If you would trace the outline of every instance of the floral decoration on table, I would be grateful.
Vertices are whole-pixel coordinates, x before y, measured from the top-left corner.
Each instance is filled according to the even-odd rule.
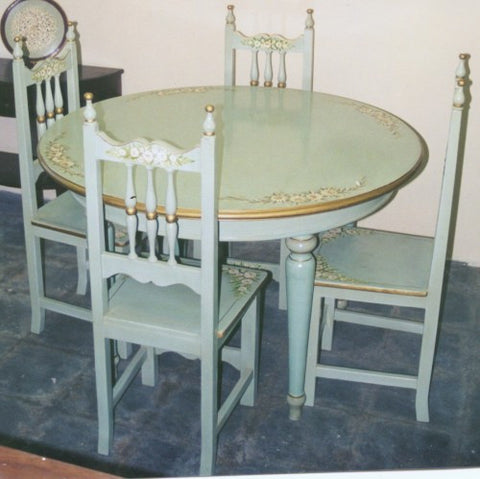
[[[45,155],[45,159],[50,162],[53,163],[63,170],[63,172],[73,176],[84,177],[83,169],[79,169],[78,166],[71,158],[68,154],[68,147],[64,144],[58,141],[64,136],[63,134],[58,137],[50,141],[47,145]]]
[[[378,109],[365,104],[359,104],[356,108],[360,113],[365,114],[371,117],[378,123],[385,127],[391,132],[393,136],[400,136],[399,127],[400,123],[396,118],[387,112]]]
[[[254,36],[245,38],[241,41],[242,44],[256,50],[266,50],[283,52],[293,47],[295,42],[280,35],[259,34]]]
[[[60,59],[53,58],[40,63],[38,68],[34,67],[32,71],[32,79],[38,83],[42,81],[46,80],[65,71],[66,67],[65,61]]]
[[[157,143],[151,143],[133,142],[126,145],[113,147],[106,152],[117,158],[148,166],[160,167],[166,170],[173,170],[178,169],[182,166],[194,161],[178,153],[174,153],[164,146]]]
[[[262,198],[236,197],[232,196],[222,197],[222,200],[227,200],[242,201],[253,204],[257,203],[262,204],[289,205],[301,205],[337,199],[344,197],[348,194],[363,187],[367,181],[363,178],[355,182],[354,186],[348,187],[324,187],[317,190],[310,190],[305,192],[293,193],[275,192]]]
[[[126,103],[130,103],[135,102],[142,99],[146,97],[155,96],[160,96],[158,97],[174,95],[185,93],[204,93],[209,91],[213,89],[213,87],[182,87],[180,88],[173,88],[161,90],[155,90],[133,94],[131,94],[124,98],[122,101]]]
[[[316,261],[316,280],[327,280],[340,282],[345,281],[352,283],[358,283],[360,280],[349,277],[343,274],[331,266],[329,264],[326,258],[320,254],[315,255]],[[334,228],[320,235],[319,242],[319,247],[335,239],[346,236],[367,235],[371,233],[371,230],[347,226],[345,227]]]
[[[329,265],[325,257],[321,255],[315,255],[316,263],[315,281],[325,280],[341,282],[344,281],[352,283],[360,282],[358,280],[349,277],[341,273],[337,270]]]
[[[258,276],[256,272],[250,270],[246,270],[235,267],[229,266],[225,266],[224,271],[230,276],[230,282],[232,285],[236,296],[242,296],[248,292],[256,282]]]
[[[155,94],[159,96],[165,96],[183,93],[203,93],[208,91],[212,89],[211,88],[205,87],[186,87],[182,88],[176,88],[156,91]]]
[[[320,246],[340,237],[362,235],[366,235],[371,233],[371,231],[367,229],[346,226],[346,227],[333,228],[324,233],[319,235],[319,246]]]

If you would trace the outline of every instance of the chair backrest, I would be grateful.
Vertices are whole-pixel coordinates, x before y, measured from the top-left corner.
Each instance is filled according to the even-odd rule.
[[[264,74],[264,86],[269,87],[273,86],[273,68],[272,55],[278,55],[277,87],[285,88],[287,83],[286,64],[286,53],[298,53],[303,55],[302,89],[311,91],[313,87],[313,66],[314,32],[313,10],[308,8],[304,33],[296,38],[289,39],[279,34],[262,33],[250,36],[245,35],[236,29],[235,17],[233,11],[235,6],[229,5],[226,19],[225,34],[225,84],[231,86],[235,85],[236,71],[236,50],[251,50],[250,85],[256,87],[259,83],[259,65],[258,54],[262,51],[265,57]]]
[[[110,138],[103,132],[99,132],[91,94],[85,94],[87,105],[84,112],[85,121],[83,129],[89,260],[96,267],[91,269],[92,307],[94,312],[102,309],[106,300],[108,278],[118,274],[127,275],[142,283],[151,282],[161,287],[176,284],[184,284],[202,296],[202,327],[214,332],[215,324],[204,325],[203,316],[210,322],[218,317],[218,187],[215,157],[215,126],[212,106],[207,106],[202,136],[199,145],[189,150],[182,150],[165,141],[150,141],[141,138],[125,143],[120,143]],[[179,264],[174,254],[178,231],[176,174],[195,174],[199,176],[201,196],[201,267]],[[104,207],[103,202],[103,175],[106,170],[112,171],[116,168],[116,177],[125,179],[125,218],[129,239],[129,253],[108,252],[106,248]],[[136,239],[139,226],[147,233],[149,245],[149,257],[139,256],[136,252]],[[166,260],[156,257],[155,241],[159,233],[169,242],[169,254]],[[163,191],[162,198],[157,197],[158,191]]]
[[[25,46],[24,39],[19,36],[15,37],[13,52],[13,73],[15,104],[22,194],[30,199],[28,207],[32,213],[37,207],[35,183],[42,170],[38,162],[34,160],[34,151],[38,140],[48,128],[64,115],[64,94],[61,88],[61,76],[65,75],[67,91],[66,96],[68,111],[73,111],[79,108],[79,90],[77,49],[74,26],[73,22],[68,22],[66,41],[61,49],[50,56],[36,62],[31,67],[29,58],[25,56]],[[29,103],[28,87],[33,85],[35,100]],[[28,210],[23,212],[28,215]]]
[[[460,60],[455,73],[455,82],[447,145],[444,164],[440,200],[437,218],[432,265],[429,288],[429,295],[441,296],[441,287],[443,280],[448,245],[450,234],[450,229],[457,179],[458,166],[461,158],[460,151],[463,138],[462,134],[464,122],[465,88],[467,84],[467,68],[466,63],[469,56],[465,54],[460,54]]]

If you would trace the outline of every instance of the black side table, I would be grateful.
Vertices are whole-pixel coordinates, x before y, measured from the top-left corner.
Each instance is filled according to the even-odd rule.
[[[121,69],[81,65],[79,67],[79,75],[81,102],[83,105],[83,94],[87,92],[92,92],[95,96],[95,102],[122,95],[122,89],[121,76],[125,70]],[[12,71],[12,60],[8,59],[0,58],[0,116],[7,117],[15,117],[14,94]],[[20,180],[18,160],[18,154],[0,151],[0,185],[15,187],[20,187]],[[34,102],[34,92],[32,88],[32,95],[30,101]],[[43,186],[39,185],[39,189],[44,189],[47,185]],[[36,130],[31,130],[35,134]]]

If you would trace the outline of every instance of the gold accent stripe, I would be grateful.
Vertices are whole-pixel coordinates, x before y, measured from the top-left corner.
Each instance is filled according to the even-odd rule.
[[[323,287],[345,289],[360,291],[365,291],[381,293],[401,295],[405,296],[424,297],[428,295],[427,291],[419,291],[404,289],[391,288],[377,287],[369,285],[362,284],[346,283],[342,283],[319,281],[316,280],[314,284],[319,287]]]
[[[64,228],[59,226],[54,227],[48,223],[45,223],[40,221],[32,220],[31,223],[34,226],[40,227],[46,229],[57,232],[68,234],[75,237],[87,239],[85,233],[78,232],[74,230],[68,228]]]
[[[422,141],[422,149],[415,165],[401,177],[388,184],[362,194],[351,197],[334,200],[316,204],[296,205],[288,207],[278,208],[250,209],[236,210],[226,209],[220,210],[218,216],[220,220],[247,220],[284,218],[314,214],[337,210],[369,201],[395,191],[417,175],[423,169],[426,164],[428,156],[426,145]],[[83,196],[85,195],[85,188],[60,176],[56,172],[52,171],[39,154],[39,159],[43,167],[51,177],[68,189]],[[177,218],[194,219],[200,218],[200,210],[194,209],[177,208]],[[123,199],[104,195],[104,200],[107,204],[124,209]],[[137,211],[145,212],[145,205],[137,202]],[[165,212],[163,208],[158,208],[157,213],[164,216]]]

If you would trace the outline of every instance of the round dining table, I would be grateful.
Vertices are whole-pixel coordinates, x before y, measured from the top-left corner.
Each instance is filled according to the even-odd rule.
[[[427,148],[421,136],[402,119],[384,110],[359,101],[323,93],[278,88],[205,86],[142,92],[95,103],[99,128],[118,141],[127,141],[140,137],[150,140],[162,139],[186,149],[195,146],[201,138],[206,104],[215,106],[217,160],[220,169],[219,220],[219,238],[226,242],[284,239],[289,252],[285,264],[288,326],[289,388],[287,398],[291,419],[299,419],[305,401],[304,384],[307,344],[315,270],[314,252],[318,233],[354,222],[375,212],[391,200],[395,193],[421,171],[427,159]],[[43,168],[61,184],[78,194],[79,201],[84,193],[84,161],[82,137],[83,111],[79,110],[69,114],[49,128],[39,142],[38,155]],[[199,240],[199,184],[192,183],[178,186],[179,237]],[[124,191],[114,173],[105,175],[106,201],[112,221],[124,205]],[[189,182],[192,175],[177,180]]]

